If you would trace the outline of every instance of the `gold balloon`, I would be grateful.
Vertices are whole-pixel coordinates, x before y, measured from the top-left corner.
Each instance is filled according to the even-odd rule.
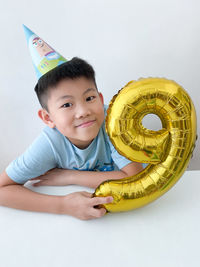
[[[141,172],[133,176],[117,180],[109,180],[102,183],[95,191],[94,196],[113,196],[114,200],[113,203],[104,205],[107,211],[112,212],[126,211],[141,207],[151,202],[161,196],[175,184],[184,172],[187,167],[195,145],[196,137],[196,118],[195,109],[191,99],[184,89],[179,85],[176,82],[162,78],[147,78],[129,82],[118,94],[114,96],[108,108],[106,120],[106,129],[111,141],[119,153],[131,160],[144,163],[148,163],[148,166]],[[151,113],[155,114],[161,119],[163,130],[155,131],[144,128],[142,124],[142,120],[144,116]]]

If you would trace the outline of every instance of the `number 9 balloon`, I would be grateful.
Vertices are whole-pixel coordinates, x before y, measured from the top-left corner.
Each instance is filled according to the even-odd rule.
[[[133,176],[117,180],[109,180],[102,183],[95,191],[94,196],[113,196],[114,200],[112,203],[103,205],[107,211],[112,212],[126,211],[141,207],[151,202],[161,196],[175,184],[184,172],[192,155],[196,139],[196,118],[195,109],[191,99],[184,89],[175,82],[162,78],[149,78],[129,82],[118,94],[114,96],[108,108],[106,120],[106,129],[111,141],[119,153],[132,161],[148,163],[148,166],[141,172]],[[142,124],[142,120],[144,116],[151,113],[156,114],[161,120],[163,129],[157,131],[153,131],[145,128]]]

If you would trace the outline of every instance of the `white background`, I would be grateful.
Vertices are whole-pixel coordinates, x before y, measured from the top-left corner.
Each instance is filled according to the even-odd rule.
[[[69,59],[75,56],[82,57],[92,64],[96,71],[99,90],[104,94],[105,102],[108,103],[114,94],[129,81],[143,77],[163,77],[174,80],[180,84],[187,90],[194,102],[198,114],[200,110],[199,105],[200,95],[200,33],[200,2],[196,0],[106,0],[63,0],[52,1],[40,0],[28,1],[24,0],[12,1],[6,1],[0,0],[0,49],[1,53],[0,76],[0,151],[0,172],[4,169],[11,160],[24,151],[27,147],[40,132],[43,126],[36,114],[39,106],[33,90],[37,80],[27,46],[22,26],[23,23],[31,29],[65,57]],[[199,141],[190,165],[190,169],[199,169],[200,164],[199,149]]]

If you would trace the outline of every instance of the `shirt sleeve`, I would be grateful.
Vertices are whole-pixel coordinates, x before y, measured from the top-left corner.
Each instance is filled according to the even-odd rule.
[[[47,138],[46,138],[45,134],[42,133],[23,154],[16,159],[10,163],[6,169],[6,173],[11,179],[17,183],[22,184],[23,184],[29,180],[29,179],[37,177],[43,174],[49,170],[56,167],[56,161],[54,153],[51,144]]]

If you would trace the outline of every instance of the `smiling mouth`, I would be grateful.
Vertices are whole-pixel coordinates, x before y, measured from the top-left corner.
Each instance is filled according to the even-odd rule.
[[[84,128],[88,127],[94,124],[96,120],[91,120],[86,122],[85,122],[78,125],[75,127]]]

